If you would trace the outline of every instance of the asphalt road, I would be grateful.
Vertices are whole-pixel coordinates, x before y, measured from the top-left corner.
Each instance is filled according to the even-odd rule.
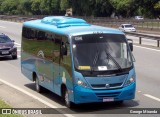
[[[67,116],[73,117],[71,116],[80,117],[82,116],[81,113],[84,116],[97,117],[104,117],[108,116],[111,117],[115,117],[120,116],[118,117],[138,116],[137,114],[124,114],[111,114],[109,115],[105,113],[112,111],[111,112],[113,113],[117,111],[117,108],[121,108],[124,109],[119,111],[124,111],[126,110],[125,109],[144,108],[160,108],[160,65],[159,61],[160,55],[160,50],[150,49],[138,46],[134,46],[134,50],[133,53],[136,60],[135,65],[137,76],[137,84],[136,97],[135,99],[130,101],[126,101],[121,105],[117,105],[113,103],[105,103],[101,104],[97,103],[91,104],[84,104],[76,106],[75,108],[71,110],[65,107],[63,103],[61,101],[59,97],[50,92],[46,90],[43,94],[40,94],[35,91],[34,83],[30,81],[21,74],[20,62],[21,32],[22,28],[22,24],[20,23],[16,23],[10,22],[0,21],[0,32],[3,33],[7,34],[10,38],[14,39],[16,44],[18,48],[19,53],[18,51],[19,56],[17,60],[12,60],[9,58],[0,58],[0,80],[6,81],[14,86],[22,92],[32,97],[37,99],[38,101],[47,105],[48,106],[54,108],[52,107],[59,108],[65,114],[70,114],[65,116]],[[160,115],[144,114],[146,115],[139,115],[139,116],[150,117],[156,117],[160,116]],[[134,40],[133,36],[132,39]],[[34,106],[34,101],[33,104]]]

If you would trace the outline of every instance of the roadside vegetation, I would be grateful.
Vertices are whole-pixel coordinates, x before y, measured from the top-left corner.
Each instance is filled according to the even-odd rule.
[[[143,16],[147,18],[160,18],[160,1],[158,0],[0,0],[0,15],[63,15],[66,13],[66,9],[71,8],[72,8],[73,14],[75,16],[86,16],[103,17],[107,17],[114,16],[128,18],[139,15]]]
[[[1,110],[3,108],[13,108],[11,106],[7,104],[2,100],[0,98],[0,106]],[[24,117],[21,115],[17,115],[11,114],[13,115],[9,114],[0,114],[0,117]]]

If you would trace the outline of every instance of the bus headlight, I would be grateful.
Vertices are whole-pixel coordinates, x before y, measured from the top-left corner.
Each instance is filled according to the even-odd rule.
[[[133,77],[130,78],[130,80],[129,78],[125,84],[125,86],[127,86],[134,82],[135,82],[135,78]]]
[[[89,86],[83,81],[79,79],[78,79],[77,83],[78,85],[83,87],[86,88]]]

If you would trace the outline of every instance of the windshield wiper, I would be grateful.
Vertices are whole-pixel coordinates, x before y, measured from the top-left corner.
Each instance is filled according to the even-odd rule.
[[[120,65],[118,63],[106,49],[105,51],[108,56],[116,65],[119,71],[120,70],[121,72],[122,69]]]
[[[98,49],[93,60],[93,66],[95,66],[98,60],[99,56],[99,52]]]
[[[94,70],[94,68],[99,58],[99,53],[98,48],[95,55],[95,56],[92,63],[93,65],[91,68],[91,75]]]

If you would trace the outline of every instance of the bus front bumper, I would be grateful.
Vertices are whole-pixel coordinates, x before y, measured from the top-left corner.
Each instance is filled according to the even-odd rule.
[[[103,89],[99,90],[101,89],[91,89],[85,88],[78,86],[75,87],[74,94],[74,103],[77,104],[84,103],[101,102],[109,102],[116,101],[131,100],[135,98],[135,93],[136,85],[137,84],[133,83],[128,86],[124,87],[120,89],[107,90]]]

